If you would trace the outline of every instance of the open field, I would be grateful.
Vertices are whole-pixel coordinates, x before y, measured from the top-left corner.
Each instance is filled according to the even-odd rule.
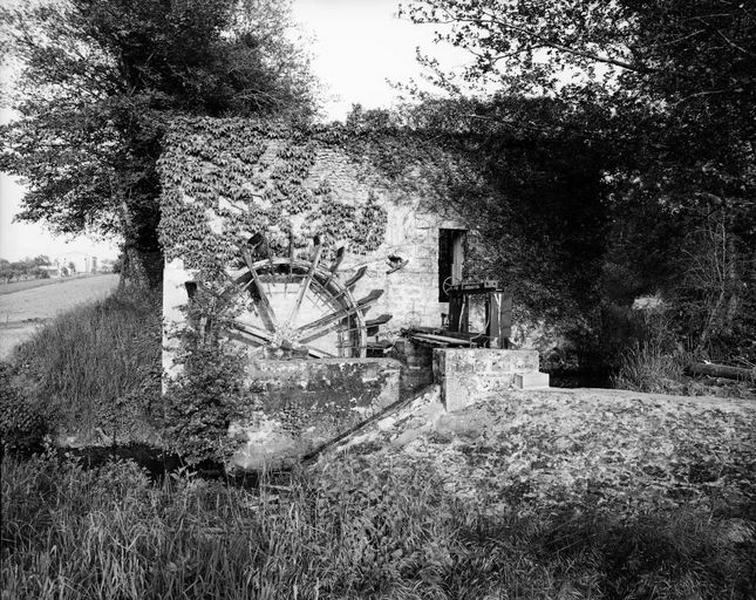
[[[59,283],[22,289],[0,295],[0,359],[8,357],[15,346],[31,336],[38,327],[59,313],[70,310],[78,305],[104,298],[113,292],[118,284],[119,277],[116,273],[97,276],[59,280]]]
[[[7,283],[0,283],[0,296],[38,287],[63,284],[78,279],[84,279],[94,277],[98,277],[98,275],[86,274],[81,274],[63,278],[58,278],[36,279]]]

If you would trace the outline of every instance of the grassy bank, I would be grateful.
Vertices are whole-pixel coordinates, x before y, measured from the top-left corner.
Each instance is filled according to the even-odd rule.
[[[2,574],[4,598],[28,599],[321,598],[749,598],[753,592],[755,547],[735,516],[682,505],[672,513],[649,506],[625,516],[589,506],[566,505],[536,512],[513,507],[491,515],[446,493],[442,475],[424,463],[389,464],[350,456],[331,462],[250,491],[179,474],[154,484],[131,462],[118,462],[87,471],[74,461],[39,456],[25,462],[6,458],[2,465]]]
[[[160,388],[161,362],[161,314],[157,298],[142,297],[138,298],[116,294],[99,302],[80,306],[53,319],[30,339],[16,348],[10,360],[16,387],[21,390],[25,401],[41,412],[55,434],[77,433],[77,442],[120,443],[132,441],[149,441],[153,436],[151,422],[153,403]]]

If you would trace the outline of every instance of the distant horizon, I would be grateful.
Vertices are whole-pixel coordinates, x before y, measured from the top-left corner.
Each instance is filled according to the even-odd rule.
[[[41,256],[46,257],[52,261],[59,259],[63,259],[71,257],[72,255],[89,257],[93,257],[103,261],[114,261],[118,259],[118,256],[106,256],[101,254],[76,251],[66,252],[68,253],[50,255],[52,254],[44,252],[39,254],[23,256],[19,258],[9,258],[0,255],[0,261],[17,262],[31,260]]]

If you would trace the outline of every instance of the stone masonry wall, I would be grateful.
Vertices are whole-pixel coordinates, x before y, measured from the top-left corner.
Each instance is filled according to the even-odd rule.
[[[382,298],[369,309],[367,319],[386,313],[392,314],[394,318],[381,328],[381,337],[393,340],[402,328],[418,325],[441,326],[441,313],[448,313],[448,304],[438,302],[438,249],[440,228],[464,229],[463,224],[423,210],[421,199],[410,197],[402,191],[376,183],[378,179],[361,165],[356,165],[345,153],[326,148],[317,151],[308,178],[301,184],[308,189],[314,189],[325,183],[331,188],[334,198],[340,202],[361,205],[371,193],[385,211],[387,220],[384,238],[379,248],[366,254],[353,253],[347,248],[346,257],[339,270],[339,277],[343,282],[362,266],[367,266],[367,273],[356,286],[354,295],[358,300],[374,289],[384,289]],[[166,331],[182,324],[183,318],[180,308],[188,299],[184,283],[193,280],[196,274],[185,268],[182,259],[175,259],[165,264],[163,305]],[[390,274],[387,259],[391,254],[409,261],[403,268]],[[172,341],[165,339],[168,356],[164,360],[166,368],[170,371]],[[222,228],[222,221],[212,224],[215,229]]]

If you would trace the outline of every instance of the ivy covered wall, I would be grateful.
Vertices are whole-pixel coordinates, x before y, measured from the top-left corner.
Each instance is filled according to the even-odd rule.
[[[460,223],[427,207],[432,203],[423,196],[422,185],[397,184],[398,174],[405,179],[418,176],[417,165],[397,165],[393,174],[375,164],[376,156],[390,159],[390,152],[372,152],[373,140],[339,125],[306,129],[280,123],[236,118],[220,119],[178,117],[171,124],[160,165],[163,189],[160,234],[166,258],[164,281],[164,316],[168,326],[183,321],[181,307],[187,300],[184,282],[200,279],[211,281],[221,270],[239,262],[240,246],[258,231],[266,234],[274,254],[288,256],[289,235],[293,236],[297,253],[305,257],[311,248],[313,235],[319,235],[328,253],[345,244],[347,256],[338,273],[343,280],[363,265],[368,271],[354,292],[358,298],[377,288],[385,293],[369,314],[391,313],[393,318],[385,329],[388,336],[411,324],[439,325],[446,306],[438,303],[438,230],[442,227],[462,228]],[[408,260],[403,268],[390,274],[389,255]]]

